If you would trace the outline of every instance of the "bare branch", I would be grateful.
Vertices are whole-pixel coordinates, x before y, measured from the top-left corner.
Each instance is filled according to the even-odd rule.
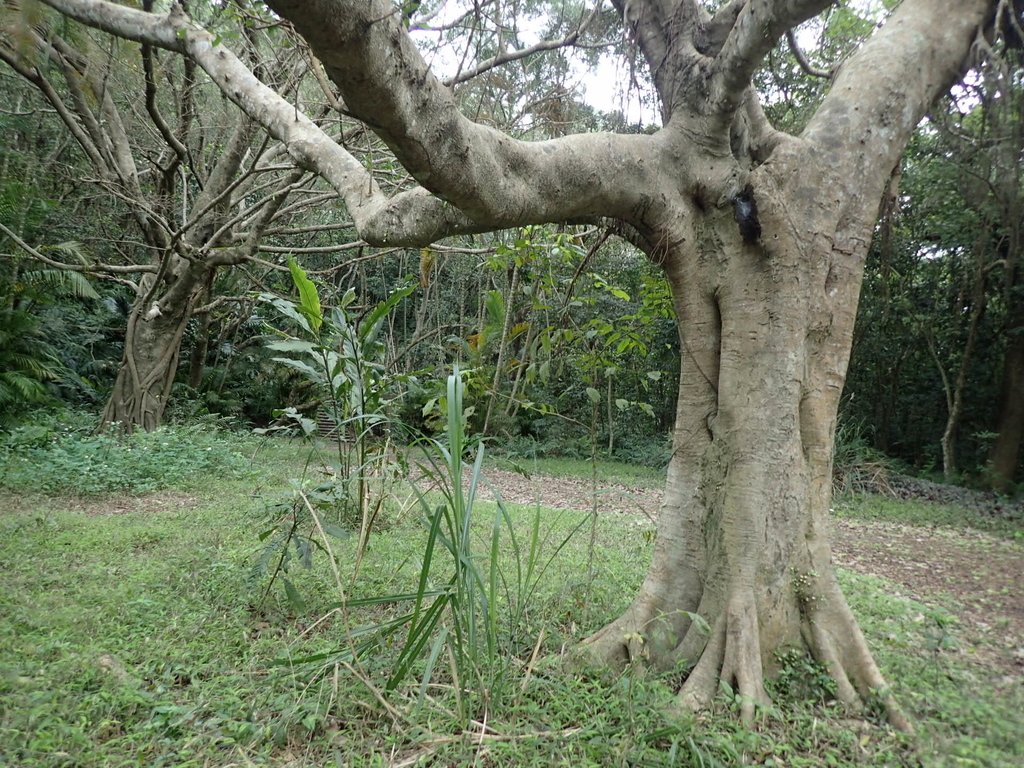
[[[555,50],[565,47],[572,47],[576,45],[580,37],[599,15],[602,9],[603,0],[598,0],[593,10],[584,18],[580,22],[577,28],[561,39],[540,41],[534,45],[518,50],[504,52],[482,62],[470,69],[444,81],[445,85],[450,87],[470,80],[486,72],[509,63],[529,57],[541,52]]]
[[[249,259],[256,253],[267,228],[280,211],[281,207],[293,189],[300,184],[305,172],[301,169],[294,169],[280,183],[278,187],[273,193],[256,205],[257,213],[242,247],[230,249],[218,249],[207,259],[210,265],[235,264]],[[233,220],[228,220],[221,228],[226,232],[233,224]],[[221,233],[217,231],[209,242],[217,242]]]
[[[290,236],[306,234],[316,234],[333,231],[343,231],[355,229],[353,222],[339,222],[341,223],[322,224],[300,227],[291,227],[271,228],[266,231],[266,235]]]
[[[441,201],[424,194],[402,196],[390,201],[382,194],[365,168],[302,113],[254,76],[237,57],[220,44],[215,45],[213,36],[192,24],[176,5],[167,16],[146,13],[99,0],[43,0],[57,11],[80,22],[121,37],[151,44],[190,56],[203,68],[231,100],[283,143],[299,165],[319,173],[341,194],[356,223],[378,241],[418,244],[431,241],[454,231],[483,231],[480,226]]]
[[[26,65],[18,54],[0,45],[0,59],[26,80],[36,86],[54,108],[63,123],[89,158],[95,170],[99,173],[109,172],[106,162],[97,146],[89,135],[79,124],[71,110],[64,102],[49,81],[38,68]]]
[[[215,232],[207,238],[204,250],[216,246],[224,235],[228,234],[233,226],[243,221],[251,220],[250,229],[246,236],[246,247],[249,252],[254,252],[266,228],[272,219],[276,217],[289,194],[300,186],[305,173],[304,169],[295,169],[283,179],[272,193],[249,209],[243,211],[225,220]]]
[[[430,26],[430,23],[445,7],[444,3],[439,3],[436,9],[432,12],[416,20],[411,26],[411,30],[439,32],[457,28],[463,24],[467,18],[473,16],[486,7],[494,4],[496,0],[480,0],[467,10],[451,21],[441,25],[435,26]]]
[[[31,257],[55,269],[78,272],[86,274],[126,274],[150,272],[157,272],[157,267],[153,265],[111,265],[96,263],[91,265],[81,264],[70,264],[52,259],[30,245],[0,221],[0,231],[6,235],[20,248]]]
[[[346,243],[342,243],[325,246],[289,247],[262,245],[259,246],[259,251],[266,253],[299,254],[325,254],[336,253],[366,247],[368,244],[363,240]]]
[[[156,80],[154,73],[154,54],[152,46],[147,43],[143,43],[141,50],[144,72],[146,109],[151,119],[166,143],[170,147],[179,163],[189,163],[188,150],[173,132],[160,111],[156,102],[157,92]],[[148,12],[152,12],[153,0],[144,0],[143,9]],[[165,170],[170,173],[174,173],[176,163]]]
[[[788,45],[798,64],[804,72],[810,76],[825,79],[831,79],[833,72],[832,70],[822,70],[814,67],[809,61],[799,46],[794,33],[793,29],[788,29],[785,34]]]

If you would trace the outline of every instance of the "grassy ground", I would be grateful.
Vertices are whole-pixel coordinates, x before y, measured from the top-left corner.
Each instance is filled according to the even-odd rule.
[[[596,474],[602,483],[651,488],[660,488],[664,483],[665,471],[661,469],[599,459],[593,462],[579,459],[553,458],[519,459],[513,460],[498,457],[489,461],[497,468],[522,472],[573,478],[589,481]]]
[[[652,538],[649,522],[629,517],[601,518],[592,530],[585,512],[540,510],[549,550],[580,523],[584,525],[541,578],[522,623],[503,634],[508,654],[489,701],[478,700],[472,723],[459,716],[444,673],[423,691],[417,680],[385,698],[380,690],[394,660],[395,648],[384,647],[355,665],[289,665],[288,660],[345,650],[348,628],[381,619],[389,605],[352,613],[347,623],[331,607],[340,597],[324,556],[315,557],[312,569],[289,574],[307,606],[298,611],[277,586],[264,601],[265,579],[254,572],[268,504],[303,467],[303,453],[296,445],[275,443],[259,452],[252,467],[187,473],[153,493],[87,496],[68,492],[34,495],[19,487],[0,491],[0,766],[114,766],[532,765],[1011,766],[1024,764],[1024,695],[1019,687],[1000,687],[986,666],[962,653],[958,624],[950,614],[895,596],[892,584],[873,577],[843,572],[842,581],[885,673],[918,725],[919,737],[910,740],[835,707],[818,668],[801,657],[787,658],[773,689],[775,704],[751,731],[739,726],[726,693],[715,711],[696,718],[668,715],[675,674],[567,674],[546,662],[622,609],[644,575]],[[345,576],[353,558],[353,541],[336,544],[343,586],[351,598],[410,590],[415,580],[425,535],[414,515],[407,514],[373,537],[368,557],[354,586]],[[525,535],[535,510],[514,508],[515,528]],[[251,457],[254,447],[246,442],[237,452]]]

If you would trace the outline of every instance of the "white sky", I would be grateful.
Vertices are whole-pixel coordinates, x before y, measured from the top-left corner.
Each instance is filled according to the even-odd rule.
[[[585,103],[602,112],[622,112],[628,124],[640,122],[647,125],[660,123],[660,115],[652,105],[643,106],[636,87],[629,87],[630,72],[628,63],[615,56],[602,56],[594,69],[576,59],[572,59],[573,82],[566,85],[577,86]],[[448,0],[431,23],[435,25],[453,21],[473,6],[473,0]],[[847,0],[847,4],[862,16],[879,21],[885,17],[886,12],[883,0]],[[459,65],[456,51],[448,48],[430,62],[435,73],[442,77],[453,75]],[[543,24],[541,19],[519,19],[520,40],[528,46],[540,41]],[[815,45],[820,31],[811,25],[797,35],[804,46],[809,48]],[[414,37],[427,39],[437,33],[414,33]]]
[[[628,65],[617,57],[603,56],[594,70],[577,59],[572,59],[573,82],[567,83],[570,87],[576,85],[583,96],[584,102],[602,112],[621,111],[629,124],[642,120],[646,124],[658,120],[657,114],[643,108],[636,89],[628,89],[629,76]],[[459,66],[457,51],[449,49],[429,59],[432,69],[442,78],[454,74]],[[439,25],[453,21],[472,7],[472,0],[449,0],[430,24]],[[520,40],[526,47],[540,41],[544,22],[538,18],[526,18],[519,21]],[[436,33],[413,31],[413,37],[432,42],[436,39]]]

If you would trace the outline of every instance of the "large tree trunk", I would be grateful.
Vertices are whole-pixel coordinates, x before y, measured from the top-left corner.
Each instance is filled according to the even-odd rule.
[[[785,161],[759,176],[755,189],[777,189],[777,196],[760,201],[765,245],[744,243],[729,212],[715,211],[698,223],[695,233],[669,232],[663,242],[695,242],[700,259],[669,252],[663,260],[674,292],[681,338],[682,360],[674,444],[652,565],[638,596],[622,616],[587,640],[586,646],[603,660],[626,662],[642,657],[660,666],[690,663],[694,667],[680,693],[680,704],[695,708],[706,706],[724,681],[740,693],[744,718],[751,719],[755,705],[769,702],[763,682],[781,648],[804,646],[829,669],[841,700],[854,704],[886,687],[835,578],[828,533],[834,427],[848,359],[866,243],[851,254],[834,245],[837,205],[815,192],[830,183],[823,170],[813,171],[805,160],[802,167]],[[909,727],[891,699],[886,699],[894,724]],[[691,615],[701,616],[711,628],[709,636]]]
[[[166,302],[159,314],[153,313],[151,304],[143,305],[143,298],[136,301],[128,318],[124,352],[115,382],[100,420],[101,426],[116,425],[127,432],[139,428],[150,432],[160,426],[171,392],[178,366],[183,335],[191,318],[194,302],[192,296],[187,293],[183,301]]]

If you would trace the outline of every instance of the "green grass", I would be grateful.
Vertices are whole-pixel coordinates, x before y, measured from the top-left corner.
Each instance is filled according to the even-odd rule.
[[[395,649],[367,656],[353,670],[285,665],[281,661],[348,648],[344,623],[337,614],[319,622],[338,597],[325,557],[315,557],[312,569],[291,574],[308,607],[297,612],[276,588],[261,602],[263,581],[253,573],[265,503],[305,466],[301,445],[274,441],[260,448],[252,471],[236,477],[216,473],[183,477],[158,494],[81,499],[0,491],[0,764],[29,768],[48,766],[290,766],[427,764],[529,766],[575,765],[714,766],[1010,766],[1024,763],[1024,692],[992,687],[989,671],[960,653],[956,621],[942,612],[891,596],[892,586],[878,579],[843,573],[843,583],[881,666],[920,729],[915,741],[852,718],[821,698],[816,668],[801,659],[790,660],[773,690],[776,706],[751,731],[742,727],[724,696],[716,711],[692,719],[666,715],[676,676],[633,671],[622,675],[568,674],[541,660],[527,674],[526,663],[542,631],[541,655],[556,655],[623,609],[643,577],[652,549],[649,523],[616,516],[598,521],[593,548],[586,514],[541,509],[550,548],[583,520],[585,525],[546,573],[522,625],[514,630],[510,685],[486,710],[487,736],[465,732],[439,675],[417,706],[418,679],[391,699],[389,711],[356,672],[381,689]],[[394,527],[374,534],[352,597],[377,595],[413,587],[426,532],[411,514]],[[350,627],[382,619],[393,607],[352,610]],[[351,564],[355,541],[335,545],[340,570]],[[480,505],[478,539],[485,543],[493,505]],[[517,529],[527,529],[532,510],[510,508]]]
[[[921,527],[940,527],[961,530],[969,528],[987,532],[1004,538],[1017,539],[1024,537],[1024,521],[991,515],[979,511],[926,500],[906,500],[871,494],[849,494],[835,498],[834,509],[837,516],[851,520],[896,523]]]
[[[665,477],[664,469],[641,466],[622,462],[599,459],[593,464],[590,460],[557,457],[529,459],[511,459],[499,457],[488,457],[488,464],[499,469],[562,477],[568,477],[591,481],[595,467],[599,484],[613,484],[645,488],[659,488],[663,486]]]

